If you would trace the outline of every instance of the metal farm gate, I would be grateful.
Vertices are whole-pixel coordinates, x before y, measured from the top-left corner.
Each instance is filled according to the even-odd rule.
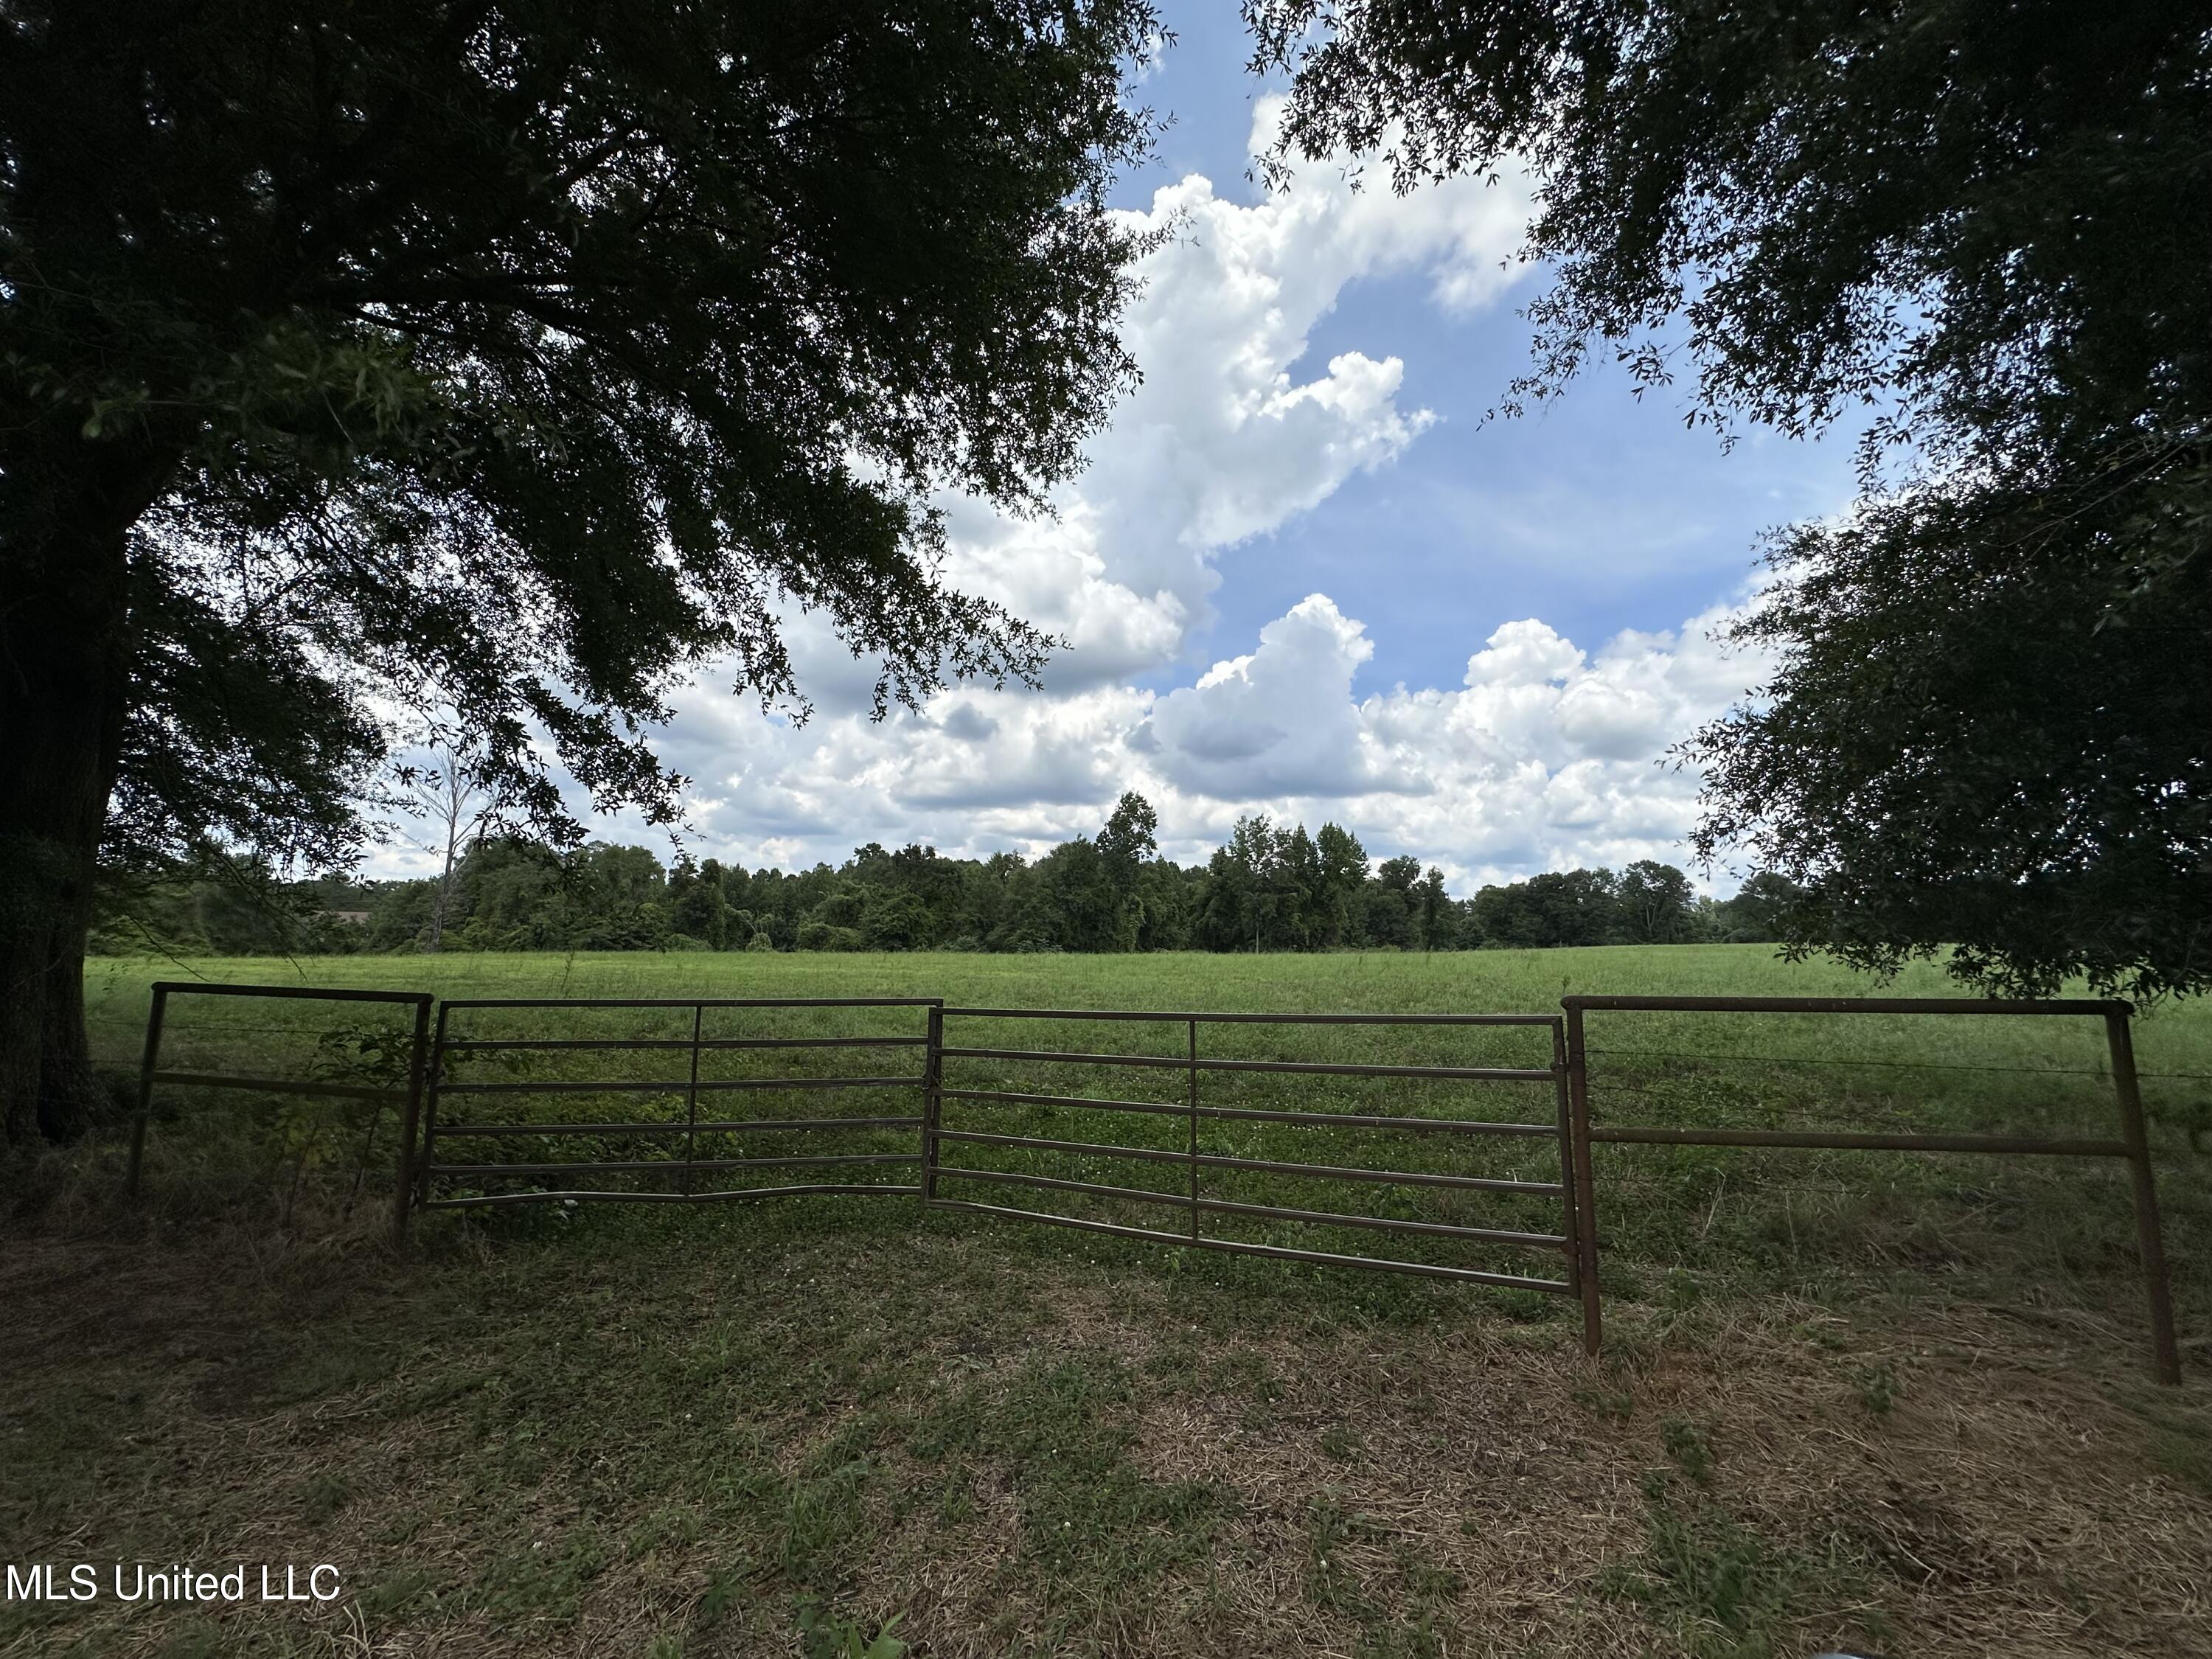
[[[929,1206],[1079,1228],[1126,1237],[1224,1252],[1421,1275],[1580,1298],[1591,1352],[1601,1337],[1596,1288],[1579,1223],[1563,1021],[1559,1016],[1523,1014],[1363,1015],[947,1008],[932,1016],[934,1061],[924,1134],[923,1195]],[[1356,1063],[1201,1053],[1200,1032],[1285,1028],[1522,1028],[1547,1038],[1540,1066]],[[1547,1142],[1557,1173],[1540,1178],[1238,1155],[1210,1148],[1212,1136],[1227,1127],[1264,1125],[1334,1132],[1365,1131],[1396,1140]],[[1546,1115],[1524,1119],[1240,1105],[1204,1099],[1205,1078],[1386,1079],[1404,1084],[1541,1085]],[[1255,1241],[1208,1230],[1206,1218],[1504,1247],[1556,1260],[1558,1276]],[[1168,1030],[1182,1038],[1179,1054],[962,1045],[942,1041],[945,1022],[1095,1022]],[[951,1085],[945,1067],[975,1061],[1056,1070],[1131,1069],[1162,1079],[1180,1098],[1123,1098]],[[1378,1189],[1548,1200],[1559,1217],[1556,1231],[1387,1215],[1352,1204]],[[1166,1121],[1179,1145],[1076,1139],[958,1127],[962,1108],[1014,1106],[1108,1121]],[[1128,1206],[1182,1212],[1176,1230],[944,1194],[969,1183],[1081,1195]],[[1173,1190],[946,1161],[946,1147],[1079,1160],[1129,1161],[1150,1166]],[[1313,1208],[1240,1200],[1209,1189],[1220,1178],[1240,1173],[1302,1179],[1346,1196],[1343,1208]]]
[[[126,1192],[135,1198],[140,1192],[146,1141],[155,1091],[161,1086],[211,1088],[234,1092],[345,1099],[396,1109],[401,1115],[398,1191],[396,1196],[395,1226],[403,1231],[410,1201],[409,1164],[425,1083],[427,1039],[433,997],[430,994],[378,989],[330,988],[167,981],[153,983],[141,1063],[126,1174]],[[395,1085],[373,1085],[300,1076],[279,1077],[164,1068],[160,1064],[169,1003],[173,997],[269,1000],[288,1004],[398,1006],[412,1016],[404,1082]]]
[[[402,1119],[394,1228],[404,1234],[410,1210],[598,1200],[689,1203],[812,1194],[915,1197],[927,1208],[1074,1228],[1161,1244],[1441,1279],[1578,1299],[1589,1352],[1601,1339],[1593,1145],[2025,1156],[2113,1159],[2129,1170],[2156,1375],[2178,1383],[2181,1370],[2127,1004],[1952,999],[1566,996],[1561,1014],[1313,1014],[953,1007],[931,998],[470,999],[441,1002],[431,1039],[427,994],[167,982],[154,986],[128,1178],[135,1194],[153,1091],[164,1085],[343,1097],[395,1109]],[[1586,1023],[1637,1015],[2058,1017],[2100,1022],[2106,1059],[2082,1075],[2108,1082],[2112,1129],[1958,1133],[1844,1120],[1798,1130],[1663,1109],[1639,1124],[1592,1112],[1591,1054],[1643,1053],[1656,1061],[1865,1065],[1938,1062],[1595,1048]],[[160,1063],[168,999],[179,994],[400,1006],[412,1015],[402,1082],[374,1084],[164,1068]],[[1729,1097],[1732,1110],[1775,1115],[1771,1090]],[[1112,1047],[1078,1035],[1051,1047],[1054,1026],[1086,1034],[1104,1025],[1126,1034]],[[1650,1091],[1607,1074],[1597,1093],[1648,1101]],[[1527,1042],[1521,1054],[1468,1053],[1469,1046]],[[1308,1031],[1328,1058],[1290,1052]],[[1364,1041],[1389,1059],[1344,1060]]]
[[[2088,1158],[2122,1161],[2127,1167],[2148,1315],[2154,1375],[2163,1384],[2179,1385],[2181,1367],[2149,1146],[2130,1028],[2133,1007],[2119,1000],[2051,1000],[1570,995],[1563,998],[1584,1213],[1595,1217],[1589,1165],[1591,1144]],[[2115,1133],[1930,1133],[1916,1129],[1824,1128],[1813,1130],[1626,1123],[1593,1117],[1586,1023],[1590,1014],[1628,1014],[1946,1018],[2053,1018],[2097,1021],[2107,1054]],[[1967,1067],[2033,1073],[2032,1067]],[[1668,1058],[1693,1060],[1717,1056],[1678,1054]]]
[[[811,1179],[824,1171],[919,1164],[920,1146],[714,1155],[715,1148],[765,1135],[779,1144],[805,1145],[805,1137],[921,1130],[929,1033],[708,1035],[708,1016],[803,1011],[936,1010],[941,1004],[924,999],[486,999],[445,1000],[439,1008],[415,1179],[418,1208],[453,1209],[534,1201],[601,1200],[676,1203],[816,1194],[916,1195],[919,1184]],[[732,1116],[717,1103],[792,1091],[804,1097],[848,1091],[909,1096],[907,1111],[825,1116]],[[708,1063],[720,1056],[831,1054],[890,1051],[912,1060],[908,1070],[717,1075]],[[577,1059],[603,1054],[652,1054],[675,1062],[671,1074],[658,1078],[585,1075],[480,1077],[471,1062]],[[651,1036],[514,1035],[514,1017],[558,1010],[568,1030],[605,1013],[647,1012],[673,1017],[676,1031]],[[509,1015],[500,1035],[456,1036],[453,1016]],[[698,1179],[771,1170],[802,1177],[767,1185],[698,1185]],[[528,1104],[550,1099],[590,1103],[593,1114],[533,1115]],[[526,1109],[464,1115],[468,1107],[510,1101]],[[629,1178],[621,1188],[577,1179],[612,1175]],[[529,1153],[546,1146],[586,1155],[550,1158]],[[653,1115],[610,1103],[658,1103]],[[646,1155],[608,1157],[618,1146]]]
[[[1408,1273],[1580,1298],[1591,1350],[1600,1340],[1593,1253],[1579,1224],[1564,1023],[1558,1015],[1316,1015],[950,1008],[933,999],[481,999],[441,1004],[412,1184],[414,1205],[425,1210],[595,1200],[680,1203],[806,1194],[919,1196],[927,1207],[1065,1225],[1178,1246]],[[1539,1038],[1542,1051],[1523,1066],[1363,1063],[1200,1053],[1200,1028],[1519,1028]],[[1389,1079],[1398,1085],[1506,1085],[1540,1088],[1541,1115],[1516,1118],[1310,1109],[1296,1102],[1255,1105],[1202,1099],[1204,1077]],[[1249,1156],[1209,1144],[1224,1127],[1262,1125],[1376,1134],[1392,1141],[1543,1143],[1550,1165],[1541,1176]],[[1281,1224],[1534,1253],[1558,1263],[1555,1274],[1235,1237],[1204,1220]],[[947,1022],[1111,1022],[1176,1031],[1181,1053],[1152,1054],[947,1043]],[[1085,1070],[1128,1068],[1170,1078],[1176,1099],[1137,1098],[955,1084],[946,1068],[978,1063]],[[1551,1229],[1382,1213],[1385,1194],[1546,1200],[1559,1218]],[[1182,1212],[1176,1231],[955,1195],[980,1187],[1025,1188]],[[841,1021],[872,1010],[921,1012],[924,1026],[873,1034],[728,1034],[709,1028],[710,1017],[747,1017],[757,1024],[833,1011]],[[982,1106],[1076,1115],[1085,1122],[1173,1121],[1172,1143],[1042,1134],[972,1116]],[[1212,1189],[1219,1181],[1249,1173],[1296,1178],[1362,1198],[1339,1208],[1252,1202]],[[860,1114],[750,1115],[732,1103],[787,1091],[829,1099],[862,1091],[877,1104]],[[1174,1170],[1172,1190],[1085,1178],[1066,1162],[1133,1162]],[[897,1069],[820,1070],[821,1061],[851,1050],[896,1052],[913,1063]],[[659,1020],[656,1035],[572,1034],[576,1024],[628,1013]],[[656,1055],[662,1075],[610,1074],[596,1057]],[[557,1012],[563,1036],[516,1031],[515,1024]],[[738,1056],[786,1063],[726,1076],[717,1062]],[[837,1179],[861,1169],[915,1171],[913,1179]],[[554,1074],[518,1075],[531,1061],[552,1061]],[[478,1034],[487,1016],[506,1029]]]

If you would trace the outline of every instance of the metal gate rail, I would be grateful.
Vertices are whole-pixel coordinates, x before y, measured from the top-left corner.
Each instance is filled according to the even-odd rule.
[[[139,1194],[146,1138],[153,1093],[157,1085],[216,1087],[233,1091],[355,1099],[398,1106],[402,1114],[398,1182],[394,1206],[394,1232],[404,1235],[410,1196],[410,1150],[414,1146],[425,1083],[426,1040],[433,994],[391,990],[295,987],[194,981],[157,981],[153,983],[128,1162],[125,1191],[134,1198]],[[397,1088],[327,1081],[162,1069],[158,1065],[169,998],[185,994],[307,1001],[400,1005],[414,1010],[405,1085]]]
[[[691,1203],[809,1194],[915,1195],[922,1189],[914,1183],[811,1182],[697,1191],[690,1186],[696,1175],[743,1170],[814,1170],[909,1165],[921,1162],[920,1152],[805,1154],[778,1157],[697,1158],[700,1133],[807,1133],[922,1126],[921,1113],[822,1118],[705,1119],[698,1117],[701,1096],[773,1091],[923,1089],[927,1074],[714,1079],[700,1076],[702,1056],[716,1051],[928,1048],[928,1035],[816,1037],[707,1037],[704,1015],[712,1009],[922,1008],[934,1015],[940,1000],[906,998],[692,998],[689,999],[469,999],[440,1004],[420,1149],[411,1176],[417,1208],[459,1209],[548,1201],[593,1200],[656,1203]],[[447,1081],[447,1057],[470,1052],[572,1052],[586,1050],[681,1052],[690,1055],[689,1077],[684,1079],[560,1079],[510,1082]],[[465,1038],[450,1035],[448,1017],[455,1010],[690,1010],[694,1018],[689,1038]],[[682,1095],[686,1108],[683,1120],[441,1124],[439,1104],[454,1097],[541,1096],[567,1093]],[[436,1158],[439,1139],[566,1135],[646,1136],[682,1134],[683,1158],[547,1162],[440,1163]],[[432,1191],[435,1179],[648,1173],[683,1178],[683,1191],[574,1188],[440,1197]]]
[[[806,1194],[919,1195],[928,1208],[976,1212],[1215,1251],[1413,1274],[1580,1297],[1586,1347],[1595,1354],[1601,1338],[1592,1146],[1599,1144],[2087,1157],[2128,1164],[2159,1380],[2179,1384],[2181,1367],[2127,1003],[2078,1000],[1565,996],[1561,1014],[1322,1014],[951,1007],[933,998],[497,998],[442,1001],[430,1040],[428,993],[162,981],[153,986],[127,1183],[137,1193],[152,1091],[167,1085],[342,1097],[401,1106],[404,1120],[393,1225],[403,1235],[411,1208],[449,1209],[566,1200],[689,1203]],[[1593,1123],[1584,1024],[1589,1013],[1634,1012],[2077,1016],[2104,1021],[2118,1121],[2117,1136],[1794,1131]],[[158,1064],[168,998],[185,994],[407,1005],[416,1017],[405,1088],[163,1069]],[[1236,1157],[1200,1149],[1206,1121],[1556,1140],[1561,1167],[1557,1182]],[[1437,1066],[1235,1058],[1200,1054],[1200,1026],[1541,1027],[1553,1037],[1548,1066]],[[1553,1121],[1494,1121],[1205,1103],[1200,1085],[1206,1073],[1386,1078],[1448,1083],[1551,1084]],[[1564,1224],[1558,1233],[1251,1202],[1206,1192],[1208,1171],[1273,1174],[1325,1181],[1539,1196],[1559,1200]],[[1207,1232],[1206,1215],[1467,1242],[1559,1254],[1561,1278],[1265,1244]],[[948,1101],[1181,1118],[1187,1127],[1181,1149],[1098,1143],[946,1126]],[[1181,1056],[945,1044],[946,1018],[1181,1024]],[[688,1055],[685,1078],[478,1082],[448,1079],[448,1060],[468,1053],[632,1051]],[[1181,1077],[1180,1102],[949,1086],[946,1060],[1126,1068]],[[449,1027],[455,1010],[690,1010],[689,1036],[456,1037]],[[574,1095],[683,1096],[682,1120],[441,1122],[441,1100]],[[927,1026],[921,1035],[707,1037],[710,1009],[923,1009]],[[705,1078],[702,1057],[722,1050],[919,1049],[920,1074]],[[702,1097],[843,1089],[917,1091],[920,1109],[854,1117],[701,1118]],[[1182,1190],[1165,1191],[1020,1170],[945,1164],[946,1144],[1115,1159],[1182,1171]],[[523,1137],[645,1138],[680,1135],[681,1158],[439,1162],[439,1147]],[[700,1158],[700,1134],[805,1133],[914,1128],[917,1150]],[[1176,1231],[942,1194],[945,1182],[1093,1196],[1183,1212]],[[680,1192],[563,1188],[438,1197],[434,1181],[602,1174],[680,1176]],[[822,1170],[919,1164],[915,1184],[799,1180],[773,1186],[695,1190],[696,1176],[740,1170]]]
[[[1586,1344],[1595,1352],[1601,1335],[1595,1281],[1585,1274],[1572,1164],[1569,1086],[1561,1018],[1528,1014],[1293,1014],[946,1007],[932,1015],[933,1065],[924,1103],[922,1194],[927,1206],[1071,1227],[1109,1235],[1235,1254],[1399,1273],[1579,1297],[1584,1305]],[[1209,1120],[1495,1137],[1551,1137],[1559,1148],[1560,1180],[1543,1182],[1233,1157],[1200,1151],[1200,1124]],[[1540,1027],[1552,1035],[1552,1063],[1546,1067],[1436,1066],[1236,1059],[1200,1055],[1200,1025]],[[1200,1101],[1200,1077],[1208,1073],[1373,1077],[1451,1082],[1544,1083],[1552,1085],[1556,1109],[1553,1122],[1502,1121],[1207,1105]],[[1555,1234],[1244,1202],[1207,1194],[1202,1176],[1208,1170],[1279,1174],[1336,1181],[1553,1196],[1561,1201],[1565,1225]],[[1418,1235],[1558,1253],[1565,1267],[1560,1279],[1255,1243],[1208,1234],[1200,1221],[1207,1214]],[[1182,1151],[948,1128],[943,1120],[946,1101],[1180,1116],[1188,1127]],[[957,1045],[943,1042],[943,1022],[954,1018],[1075,1020],[1183,1025],[1186,1053],[1179,1056]],[[960,1060],[1127,1067],[1180,1073],[1185,1086],[1182,1103],[1054,1095],[1029,1091],[952,1087],[944,1080],[943,1062]],[[1170,1192],[1018,1171],[979,1169],[945,1164],[940,1149],[946,1142],[1179,1166],[1188,1173],[1185,1191]],[[1186,1223],[1177,1232],[940,1194],[946,1181],[1079,1194],[1183,1212]]]

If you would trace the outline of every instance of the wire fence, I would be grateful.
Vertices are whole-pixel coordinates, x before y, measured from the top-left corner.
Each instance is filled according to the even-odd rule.
[[[1600,1346],[1601,1182],[1615,1218],[1664,1212],[1703,1237],[1731,1194],[1753,1190],[1843,1207],[1941,1197],[1964,1212],[2027,1215],[2057,1200],[2051,1183],[1971,1176],[1957,1158],[2102,1161],[2126,1173],[2158,1375],[2178,1382],[2179,1359],[2141,1089],[2125,1004],[2083,1001],[1567,996],[1559,1014],[1379,1014],[948,1008],[937,998],[445,1000],[420,994],[162,982],[153,988],[129,1177],[135,1194],[155,1091],[212,1088],[367,1101],[402,1118],[392,1225],[404,1235],[411,1211],[599,1200],[687,1204],[799,1195],[918,1197],[924,1207],[1243,1255],[1430,1277],[1580,1300],[1589,1349]],[[399,1079],[337,1081],[311,1063],[330,1030],[260,1016],[278,998],[295,1007],[385,1002],[413,1017]],[[291,1076],[164,1064],[246,1036],[295,1064]],[[164,1050],[165,1017],[174,997],[219,1013]],[[1931,1015],[1958,1032],[1941,1057],[1875,1049],[1911,1043]],[[1711,1036],[1748,1017],[1799,1038],[1738,1047]],[[1649,1043],[1589,1041],[1593,1018],[1616,1031],[1629,1018],[1659,1022]]]
[[[2179,1383],[2179,1358],[2145,1115],[2136,1068],[2128,1004],[2084,1000],[1838,999],[1572,995],[1564,998],[1571,1082],[1577,1098],[1577,1121],[1588,1125],[1578,1155],[1588,1161],[1591,1146],[1735,1149],[1768,1153],[1906,1153],[2117,1160],[2127,1168],[2150,1325],[2154,1369],[2162,1382]],[[1853,1102],[1829,1107],[1821,1127],[1789,1127],[1712,1121],[1625,1122],[1595,1109],[1587,1025],[1591,1016],[1776,1018],[1920,1018],[2047,1019],[2103,1037],[2102,1062],[2075,1066],[1871,1055],[1776,1055],[1761,1051],[1600,1048],[1612,1056],[1703,1063],[1820,1064],[1851,1068],[1885,1063],[1983,1075],[2097,1077],[2110,1085],[2102,1133],[2084,1120],[2051,1125],[2047,1103],[2031,1128],[1988,1125],[1991,1097],[1969,1102],[1969,1127],[1869,1127]],[[1650,1102],[1658,1093],[1647,1083],[1596,1090]],[[1751,1101],[1771,1121],[1780,1117],[1759,1091]],[[1593,1197],[1584,1212],[1597,1214]]]

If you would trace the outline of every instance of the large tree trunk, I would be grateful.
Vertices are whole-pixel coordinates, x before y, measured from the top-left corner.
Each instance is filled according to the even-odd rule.
[[[168,469],[142,451],[86,446],[58,469],[70,483],[16,520],[0,548],[0,1113],[8,1142],[72,1136],[85,1128],[98,1094],[84,1025],[83,969],[100,842],[118,762],[130,685],[127,536]]]

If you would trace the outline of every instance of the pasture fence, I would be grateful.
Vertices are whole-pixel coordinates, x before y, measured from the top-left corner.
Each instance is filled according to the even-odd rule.
[[[920,1184],[803,1181],[696,1190],[696,1178],[756,1170],[804,1171],[918,1164],[921,1152],[841,1152],[763,1156],[698,1157],[699,1137],[818,1135],[861,1130],[922,1129],[921,1111],[858,1116],[700,1119],[700,1097],[784,1091],[921,1091],[926,1073],[744,1077],[702,1076],[702,1063],[709,1055],[932,1048],[930,1034],[708,1036],[704,1027],[708,1011],[928,1009],[933,1017],[942,1003],[930,999],[476,999],[445,1000],[440,1006],[420,1150],[415,1155],[416,1208],[458,1209],[534,1201],[618,1200],[679,1203],[812,1194],[918,1195]],[[453,1013],[625,1011],[690,1012],[690,1035],[670,1037],[455,1036],[450,1026]],[[686,1074],[678,1079],[588,1078],[452,1079],[448,1074],[461,1056],[572,1054],[588,1052],[666,1053],[689,1062]],[[549,1096],[681,1097],[683,1117],[446,1122],[441,1113],[453,1100]],[[629,1158],[502,1159],[486,1153],[469,1162],[440,1163],[438,1141],[468,1140],[499,1148],[500,1143],[673,1140],[680,1137],[683,1154]],[[436,1182],[606,1175],[680,1178],[683,1189],[570,1186],[439,1194]]]
[[[933,1017],[933,1056],[924,1128],[923,1197],[929,1206],[1228,1253],[1419,1275],[1578,1298],[1583,1304],[1586,1343],[1594,1352],[1601,1339],[1595,1283],[1585,1279],[1571,1165],[1565,1050],[1559,1016],[1528,1014],[1282,1014],[1213,1012],[1079,1011],[947,1007]],[[1232,1124],[1423,1137],[1548,1139],[1557,1149],[1557,1179],[1318,1163],[1206,1151],[1207,1130]],[[1547,1039],[1543,1065],[1519,1066],[1332,1061],[1201,1054],[1200,1029],[1288,1027],[1533,1030]],[[1201,1100],[1202,1079],[1206,1077],[1384,1079],[1407,1083],[1542,1085],[1555,1105],[1548,1119],[1526,1120],[1236,1105]],[[1242,1200],[1208,1190],[1209,1177],[1229,1173],[1276,1176],[1318,1183],[1334,1193],[1380,1187],[1555,1200],[1562,1211],[1559,1232]],[[1424,1260],[1323,1250],[1218,1235],[1206,1229],[1205,1217],[1500,1246],[1559,1256],[1558,1278]],[[945,1020],[1004,1022],[1073,1021],[1182,1028],[1181,1055],[947,1044],[941,1040]],[[1180,1078],[1181,1101],[1077,1096],[1035,1091],[951,1086],[944,1078],[945,1061],[980,1061],[1055,1068],[1131,1068]],[[945,1127],[946,1102],[1179,1121],[1184,1133],[1180,1148]],[[1172,1191],[945,1162],[944,1146],[1144,1163],[1182,1172],[1182,1189]],[[1180,1231],[942,1194],[965,1182],[1071,1194],[1183,1212]]]
[[[153,986],[141,1064],[125,1187],[134,1199],[140,1193],[147,1130],[156,1086],[210,1088],[237,1092],[349,1099],[399,1108],[402,1115],[394,1226],[404,1232],[410,1197],[412,1154],[424,1090],[429,1016],[434,999],[430,994],[388,990],[260,986],[194,981],[156,981]],[[403,1085],[395,1086],[312,1078],[285,1078],[161,1067],[159,1064],[170,999],[199,997],[271,999],[320,1003],[397,1005],[414,1010]]]
[[[2169,1385],[2180,1382],[2179,1355],[2152,1164],[2130,1032],[2131,1006],[2124,1002],[2087,1000],[2011,1000],[1570,995],[1563,998],[1571,1088],[1576,1096],[1577,1176],[1584,1212],[1595,1218],[1595,1200],[1589,1148],[1601,1144],[2078,1158],[2124,1160],[2128,1166],[2157,1376]],[[1999,1133],[1933,1133],[1916,1131],[1804,1130],[1601,1122],[1593,1119],[1586,1022],[1590,1013],[1954,1017],[2094,1018],[2105,1032],[2118,1134],[2112,1136]],[[1588,1232],[1595,1250],[1595,1225]]]
[[[399,1108],[402,1130],[392,1225],[404,1239],[410,1212],[550,1202],[697,1203],[810,1195],[917,1197],[925,1209],[1068,1227],[1162,1244],[1468,1283],[1578,1300],[1589,1352],[1602,1344],[1596,1146],[2060,1157],[2118,1160],[2128,1167],[2157,1376],[2178,1384],[2179,1361],[2150,1153],[2124,1002],[1943,999],[1565,996],[1559,1013],[1352,1014],[949,1007],[938,998],[436,999],[425,993],[166,982],[153,987],[127,1184],[137,1194],[153,1091],[168,1085],[354,1098]],[[1620,1121],[1593,1111],[1589,1018],[1632,1014],[2055,1017],[2101,1020],[2117,1134],[1985,1133]],[[404,1087],[163,1068],[159,1064],[167,1002],[180,994],[406,1005],[415,1015]],[[1314,1028],[1448,1042],[1534,1036],[1542,1053],[1364,1061],[1284,1054],[1292,1034]],[[1040,1022],[1124,1027],[1179,1040],[1172,1052],[1032,1045],[988,1040],[993,1025],[1019,1032]],[[1416,1109],[1445,1091],[1503,1090],[1522,1101],[1540,1086],[1546,1111]],[[865,1111],[752,1116],[742,1103],[793,1093],[836,1104],[853,1091],[870,1097]],[[1285,1242],[1329,1232],[1391,1237],[1406,1254]],[[662,1075],[601,1074],[595,1056],[653,1056]],[[1553,1206],[1553,1226],[1467,1207],[1534,1202]],[[1239,1085],[1337,1088],[1328,1099],[1237,1095]],[[1168,1185],[1100,1179],[1100,1164],[1144,1166]],[[1048,1194],[1053,1209],[964,1195],[978,1189]],[[1133,1072],[1167,1082],[1142,1098],[1108,1081]],[[1559,1262],[1553,1275],[1497,1259],[1528,1251]],[[1239,1195],[1236,1183],[1258,1176],[1291,1188],[1259,1194]],[[879,1014],[906,1023],[865,1033],[849,1026]],[[859,1170],[912,1172],[910,1179],[856,1179]],[[1076,1077],[1059,1088],[1010,1072]],[[1316,1137],[1327,1137],[1328,1159],[1301,1156]]]

